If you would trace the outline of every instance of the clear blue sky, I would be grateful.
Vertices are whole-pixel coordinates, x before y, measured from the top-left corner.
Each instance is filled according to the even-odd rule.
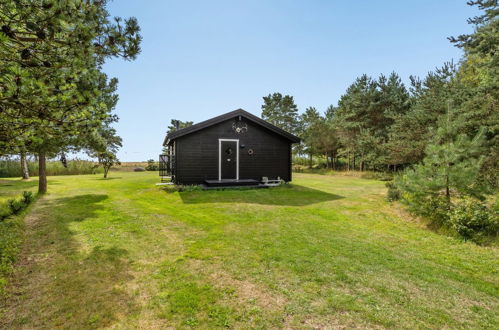
[[[293,95],[300,111],[312,105],[321,111],[331,104],[336,104],[340,96],[356,77],[364,73],[374,76],[396,70],[407,83],[409,75],[423,76],[429,71],[449,60],[459,61],[462,52],[450,44],[446,37],[472,31],[465,19],[476,14],[476,10],[466,5],[465,0],[443,0],[275,1],[271,0],[251,1],[216,1],[115,0],[109,7],[112,16],[136,16],[142,29],[142,52],[136,61],[112,60],[104,66],[109,76],[119,78],[119,101],[116,111],[121,120],[115,126],[125,142],[119,156],[122,161],[139,161],[158,157],[167,126],[172,118],[197,122],[239,108],[260,116],[262,96],[275,92]]]

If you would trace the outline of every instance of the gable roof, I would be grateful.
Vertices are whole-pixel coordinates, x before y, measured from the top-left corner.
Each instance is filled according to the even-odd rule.
[[[163,145],[167,145],[171,141],[182,136],[193,133],[208,127],[222,122],[239,116],[243,117],[255,123],[268,129],[269,130],[282,136],[294,143],[300,142],[300,138],[276,126],[271,124],[264,120],[242,109],[235,110],[193,125],[170,133],[166,136]]]

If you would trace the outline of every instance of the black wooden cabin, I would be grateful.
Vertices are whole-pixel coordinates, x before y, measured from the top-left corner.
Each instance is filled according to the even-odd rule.
[[[167,147],[168,155],[161,155],[162,163],[162,175],[171,175],[173,182],[177,184],[205,184],[209,186],[244,185],[251,185],[258,184],[265,177],[271,180],[281,179],[287,182],[292,179],[292,161],[291,150],[292,144],[300,142],[299,138],[241,109],[233,111],[173,132],[166,136],[163,145]]]

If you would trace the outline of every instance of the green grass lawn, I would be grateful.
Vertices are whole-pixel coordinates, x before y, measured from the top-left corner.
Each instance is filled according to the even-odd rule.
[[[107,181],[93,175],[49,177],[49,193],[34,204],[26,217],[24,245],[8,288],[9,298],[1,302],[0,327],[11,328],[162,328],[166,327],[303,328],[363,327],[378,328],[498,328],[499,295],[498,252],[497,247],[481,247],[434,233],[406,215],[400,207],[385,202],[385,183],[337,175],[296,174],[291,185],[271,189],[181,192],[168,193],[153,184],[159,180],[155,173],[114,172]],[[2,180],[0,184],[0,198],[28,189],[35,189],[36,181]]]

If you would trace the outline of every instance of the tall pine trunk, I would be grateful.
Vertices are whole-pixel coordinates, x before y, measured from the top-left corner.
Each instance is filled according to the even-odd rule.
[[[22,173],[22,179],[24,180],[28,180],[29,178],[29,171],[26,157],[26,153],[24,151],[20,153],[20,158]]]
[[[39,181],[38,192],[39,194],[43,194],[47,192],[47,186],[46,165],[46,157],[45,152],[39,152],[38,156],[39,168]]]

